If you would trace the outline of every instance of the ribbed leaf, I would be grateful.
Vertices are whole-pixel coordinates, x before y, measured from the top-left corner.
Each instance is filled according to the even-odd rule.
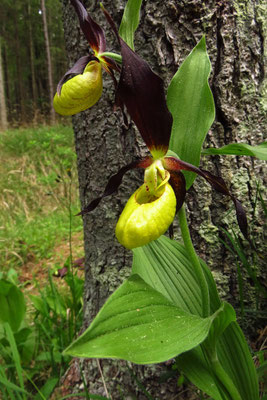
[[[18,330],[25,315],[26,307],[24,297],[22,292],[12,283],[2,279],[0,282],[0,324],[8,322],[14,333]]]
[[[216,314],[204,319],[198,316],[190,314],[177,307],[165,297],[143,281],[138,275],[133,275],[123,283],[107,301],[90,326],[77,340],[66,349],[64,353],[79,357],[100,358],[118,358],[131,361],[138,364],[157,363],[167,360],[183,352],[195,347],[207,337],[211,324]]]
[[[194,272],[183,245],[166,237],[162,236],[161,238],[141,248],[134,249],[133,273],[138,274],[149,284],[178,306],[188,312],[200,315],[201,311],[201,299],[200,292]],[[224,328],[225,330],[217,340],[217,350],[219,361],[240,392],[242,400],[259,399],[257,376],[255,367],[242,331],[236,322],[232,322],[227,328],[227,318],[231,318],[232,312],[227,305],[227,315],[215,323],[217,337]],[[214,375],[212,370],[208,364],[202,348],[198,347],[179,356],[177,363],[179,367],[194,384],[207,393],[215,400],[223,400],[219,391],[223,389]],[[206,264],[200,259],[208,283],[212,313],[221,306],[214,280]]]
[[[140,14],[140,9],[142,2],[142,0],[128,0],[128,1],[125,7],[122,19],[119,30],[119,33],[121,37],[128,45],[133,51],[134,49],[134,34],[139,24]]]
[[[242,143],[234,143],[224,146],[220,148],[209,148],[202,150],[202,155],[236,155],[249,156],[256,157],[262,160],[267,160],[267,142],[264,142],[259,145],[255,146],[252,146],[248,144]]]
[[[213,350],[215,351],[217,342],[218,339],[229,325],[231,322],[236,321],[236,316],[235,312],[233,308],[229,303],[225,302],[223,302],[223,312],[219,313],[215,319],[214,320],[207,339],[205,343],[208,346]]]
[[[167,100],[168,107],[173,117],[173,123],[169,149],[177,153],[181,160],[188,162],[199,167],[200,156],[202,145],[206,135],[215,117],[215,108],[212,94],[208,84],[208,79],[210,72],[210,61],[208,57],[206,49],[205,39],[204,36],[194,49],[184,61],[174,76],[168,89]],[[191,186],[195,178],[195,174],[190,172],[184,172],[187,184],[187,189]]]

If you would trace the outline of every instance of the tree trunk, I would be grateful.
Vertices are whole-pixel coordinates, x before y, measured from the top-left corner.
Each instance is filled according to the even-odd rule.
[[[7,130],[8,126],[7,116],[6,101],[5,95],[4,80],[3,66],[2,59],[2,39],[0,36],[0,131],[4,131]]]
[[[2,57],[3,55],[2,62],[4,73],[5,91],[6,104],[7,108],[7,115],[10,111],[11,106],[10,93],[10,87],[9,89],[10,83],[8,69],[7,54],[6,47],[4,44],[3,49]]]
[[[20,51],[20,40],[18,26],[18,21],[17,12],[16,8],[14,14],[15,36],[15,45],[16,59],[17,81],[16,87],[18,88],[16,91],[17,96],[16,94],[17,102],[16,107],[18,107],[20,115],[20,119],[21,123],[26,121],[26,117],[25,98],[23,78],[22,71],[22,67]],[[19,118],[17,118],[18,122]]]
[[[155,1],[143,1],[141,22],[135,42],[136,50],[164,80],[167,85],[179,66],[201,37],[205,34],[213,71],[210,81],[216,103],[216,120],[207,138],[206,145],[218,147],[231,142],[241,141],[251,144],[257,144],[263,141],[265,129],[263,92],[266,87],[264,80],[264,35],[266,31],[263,1],[248,0],[247,2],[186,0],[182,2],[177,0]],[[120,112],[113,113],[114,91],[110,78],[105,75],[103,95],[98,104],[88,111],[80,113],[73,118],[79,177],[81,208],[102,193],[108,178],[120,168],[138,156],[145,154],[145,147],[134,126],[125,131]],[[117,194],[102,201],[96,210],[84,217],[85,249],[86,262],[84,304],[84,327],[88,326],[106,299],[130,273],[131,253],[118,244],[114,236],[114,229],[120,213],[130,195],[141,182],[142,174],[129,172]],[[201,178],[197,178],[194,186],[187,195],[186,201],[193,240],[201,257],[210,265],[224,297],[238,306],[237,278],[235,271],[236,259],[221,243],[220,238],[226,239],[224,234],[217,226],[222,226],[230,232],[234,223],[234,212],[228,213],[231,206],[228,200],[213,192]],[[202,158],[201,166],[213,173],[222,175],[231,187],[234,194],[241,199],[246,209],[254,240],[258,249],[258,261],[263,255],[263,213],[259,206],[255,210],[255,201],[258,183],[263,188],[263,163],[248,157],[216,157]],[[113,399],[128,398],[146,398],[132,377],[126,362],[101,361],[107,387]],[[139,380],[155,399],[173,399],[178,392],[177,378],[159,384],[159,377],[169,367],[167,363],[159,367],[152,366],[133,368]],[[87,54],[87,45],[78,27],[78,21],[73,9],[67,0],[63,0],[64,26],[67,50],[71,66],[81,56]],[[105,395],[97,361],[91,360],[83,363],[83,371],[88,384],[89,392]],[[88,10],[105,28],[107,35],[108,50],[112,51],[117,47],[97,4],[93,2],[87,2]],[[105,0],[105,6],[118,24],[122,14],[124,3],[120,0]],[[248,303],[253,300],[254,288],[247,283]],[[244,241],[245,253],[250,256],[251,250],[248,243]],[[79,370],[76,361],[71,368]]]
[[[33,119],[33,123],[36,124],[37,122],[37,111],[38,113],[37,106],[37,90],[36,79],[34,62],[35,58],[34,52],[33,39],[32,23],[31,16],[31,5],[29,1],[28,0],[27,9],[28,22],[29,36],[29,50],[30,58],[31,78],[32,99]]]
[[[47,23],[46,12],[45,0],[41,0],[41,7],[43,22],[43,26],[45,42],[46,55],[47,59],[47,74],[48,82],[49,96],[50,116],[50,120],[51,124],[55,124],[55,112],[53,106],[54,89],[53,88],[52,66],[51,59],[49,40]]]

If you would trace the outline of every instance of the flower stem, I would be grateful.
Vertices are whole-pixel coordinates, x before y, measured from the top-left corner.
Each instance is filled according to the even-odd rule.
[[[121,64],[122,62],[122,56],[118,54],[111,52],[105,52],[101,53],[101,56],[104,56],[109,57],[113,59],[117,62]]]
[[[178,214],[179,222],[181,230],[183,241],[188,254],[194,267],[195,273],[201,290],[202,304],[202,316],[205,317],[209,316],[210,312],[210,307],[209,292],[207,282],[204,275],[199,259],[195,251],[191,238],[187,222],[185,209],[183,205]]]
[[[211,361],[211,367],[212,367],[215,374],[220,381],[223,385],[226,391],[229,395],[231,400],[242,400],[240,395],[236,387],[218,360],[218,359]]]

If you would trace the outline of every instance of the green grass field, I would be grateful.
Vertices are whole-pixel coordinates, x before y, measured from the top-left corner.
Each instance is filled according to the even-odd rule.
[[[54,246],[69,235],[70,214],[75,215],[79,210],[78,185],[73,134],[72,128],[67,126],[61,126],[9,130],[0,135],[0,154],[1,160],[0,171],[0,265],[3,270],[16,266],[21,266],[29,260],[37,260],[50,257]],[[73,217],[72,222],[72,232],[82,231],[82,222],[80,217]]]

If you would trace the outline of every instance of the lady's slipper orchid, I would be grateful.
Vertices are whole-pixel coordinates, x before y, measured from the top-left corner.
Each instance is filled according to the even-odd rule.
[[[111,177],[102,196],[92,201],[80,214],[84,214],[94,209],[103,198],[115,192],[119,186],[125,173],[134,168],[145,168],[144,183],[129,199],[119,219],[116,229],[116,235],[119,242],[129,249],[144,245],[156,239],[166,231],[172,222],[176,212],[183,204],[186,192],[185,179],[180,170],[192,171],[203,177],[217,191],[230,197],[233,201],[236,209],[237,219],[242,232],[247,238],[247,227],[246,216],[241,204],[229,191],[223,179],[175,157],[167,155],[172,125],[172,117],[167,107],[164,92],[163,81],[150,69],[149,65],[136,54],[119,36],[112,20],[108,13],[104,10],[106,17],[115,33],[120,44],[122,57],[122,69],[116,95],[116,101],[119,106],[125,105],[130,116],[137,126],[152,156],[140,161],[136,161],[124,167],[115,175]]]
[[[79,18],[81,28],[93,52],[93,54],[80,58],[71,69],[67,71],[57,86],[57,93],[55,94],[53,104],[56,112],[62,115],[72,115],[85,110],[93,106],[99,99],[102,93],[102,67],[110,74],[115,82],[115,78],[113,74],[113,70],[119,71],[117,64],[109,57],[103,55],[106,49],[106,41],[104,31],[89,15],[83,5],[79,0],[70,0]],[[71,77],[74,73],[75,77]]]
[[[151,195],[144,183],[129,199],[117,223],[115,234],[119,242],[129,249],[136,247],[142,246],[156,239],[164,233],[173,221],[176,211],[176,199],[175,194],[170,184],[166,183],[164,186],[162,194],[158,197]]]

